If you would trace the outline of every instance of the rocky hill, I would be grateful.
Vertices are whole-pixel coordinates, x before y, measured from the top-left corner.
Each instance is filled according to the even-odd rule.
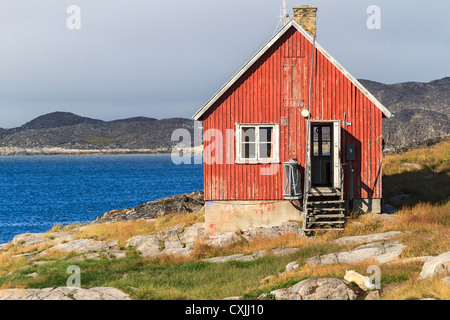
[[[180,128],[187,128],[193,137],[194,120],[182,118],[159,119],[139,117],[109,121],[105,121],[84,117],[67,112],[53,112],[39,117],[26,123],[20,127],[11,129],[0,129],[0,149],[13,148],[38,150],[44,148],[59,148],[59,150],[106,150],[146,150],[157,152],[168,152],[177,142],[171,142],[171,135],[174,130]],[[394,114],[393,118],[383,120],[383,134],[386,146],[385,151],[393,151],[405,149],[425,142],[432,143],[439,141],[446,137],[450,136],[450,76],[442,79],[427,83],[411,82],[392,84],[384,84],[367,80],[359,80],[362,84]]]
[[[159,119],[140,117],[110,121],[105,121],[83,117],[67,112],[54,112],[39,117],[17,128],[0,130],[0,147],[11,147],[27,149],[38,148],[48,148],[55,147],[63,149],[77,149],[81,150],[104,149],[141,149],[152,150],[156,152],[168,152],[178,142],[171,142],[172,131],[179,128],[184,128],[193,133],[194,120],[181,118]]]
[[[389,85],[367,80],[359,80],[363,85],[382,103],[394,114],[394,118],[383,120],[383,134],[386,145],[386,149],[395,150],[401,149],[428,141],[438,141],[446,137],[450,136],[450,76],[442,79],[433,81],[427,83],[411,82],[392,84]]]

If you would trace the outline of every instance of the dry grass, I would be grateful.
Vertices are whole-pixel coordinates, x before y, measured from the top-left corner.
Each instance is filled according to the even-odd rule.
[[[334,236],[336,238],[342,236],[366,235],[376,233],[381,233],[391,231],[403,231],[405,234],[399,240],[407,246],[402,253],[402,257],[415,257],[431,255],[437,255],[450,250],[450,202],[443,204],[438,204],[420,203],[412,207],[406,207],[397,212],[395,215],[388,216],[374,215],[363,215],[349,221],[346,226],[345,231]]]
[[[450,250],[450,201],[443,205],[435,205],[423,203],[417,205],[411,208],[405,208],[398,213],[398,219],[393,222],[386,230],[398,230],[411,232],[402,238],[402,242],[407,246],[402,255],[406,257],[411,257],[427,255],[437,255]]]
[[[349,223],[344,232],[338,236],[362,235],[392,231],[402,231],[406,234],[399,240],[408,247],[402,253],[402,257],[415,257],[427,255],[437,255],[450,250],[450,201],[442,205],[425,203],[420,203],[412,207],[407,207],[400,210],[395,216],[385,217],[373,215],[364,215]]]
[[[198,222],[204,221],[204,210],[194,213],[186,213],[182,214],[178,213],[174,213],[168,214],[153,220],[128,221],[97,224],[89,224],[78,230],[73,231],[76,238],[80,239],[85,238],[89,238],[101,241],[110,241],[117,240],[119,246],[125,246],[126,241],[132,237],[138,235],[147,235],[154,234],[169,227],[180,225],[188,226]]]
[[[45,260],[55,260],[63,258],[68,256],[69,253],[68,252],[56,250],[52,248],[51,248],[41,255],[40,256],[39,258]]]
[[[7,289],[15,288],[17,289],[22,288],[26,288],[26,286],[24,285],[16,285],[14,282],[14,284],[10,282],[6,282],[0,285],[0,290]]]
[[[12,255],[18,255],[28,253],[36,254],[45,250],[52,246],[53,245],[49,242],[43,242],[45,243],[34,244],[36,245],[18,246],[9,246],[8,250],[7,252]]]
[[[387,292],[380,297],[384,300],[415,300],[419,299],[430,298],[442,300],[450,300],[450,287],[443,281],[438,277],[431,279],[421,280],[411,277],[412,278],[403,283],[398,289]]]
[[[405,163],[411,163],[420,165],[422,169],[437,173],[442,172],[448,172],[450,169],[450,139],[442,142],[431,147],[426,147],[426,146],[411,150],[404,153],[388,155],[383,159],[383,175],[389,176],[391,175],[400,174],[413,168],[407,166]]]
[[[383,160],[383,198],[390,204],[396,207],[401,208],[405,206],[412,206],[421,202],[439,203],[450,200],[450,139],[438,144],[430,148],[424,147],[416,149],[400,154],[386,155]],[[402,193],[405,197],[400,199],[397,196]]]
[[[290,232],[275,238],[264,238],[264,237],[253,239],[249,241],[245,240],[244,238],[229,245],[220,247],[212,247],[199,241],[195,243],[193,255],[199,258],[218,256],[223,256],[243,253],[244,254],[251,254],[261,250],[270,250],[276,248],[293,248],[291,247],[299,248],[318,247],[325,246],[327,243],[325,239],[301,237],[298,233]]]
[[[331,277],[344,278],[347,270],[353,270],[362,275],[370,277],[372,273],[367,271],[369,266],[378,265],[377,261],[369,259],[367,260],[350,264],[336,264],[312,266],[307,264],[295,271],[283,273],[282,275],[270,279],[258,287],[258,289],[254,288],[249,289],[248,292],[255,290],[259,290],[265,292],[288,285],[291,285],[303,279],[317,277]],[[401,263],[385,264],[380,266],[381,275],[381,284],[383,288],[392,283],[399,283],[407,281],[417,278],[417,277],[422,267],[422,262],[413,262],[409,263]]]
[[[27,262],[24,258],[17,257],[13,257],[13,254],[7,252],[5,253],[0,254],[0,275],[4,275],[20,267],[24,266]]]

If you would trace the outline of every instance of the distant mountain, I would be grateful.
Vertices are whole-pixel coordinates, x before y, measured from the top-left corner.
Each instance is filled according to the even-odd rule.
[[[383,135],[387,149],[395,150],[427,141],[437,141],[450,135],[450,76],[442,79],[433,81],[427,83],[413,82],[400,83],[388,85],[368,80],[359,80],[380,102],[394,114],[393,118],[383,120]]]
[[[190,131],[193,138],[194,121],[190,119],[180,118],[161,119],[138,117],[109,121],[105,121],[84,117],[68,112],[54,112],[37,117],[18,128],[8,129],[0,129],[0,147],[33,148],[56,147],[66,149],[150,149],[160,152],[167,152],[179,142],[171,142],[172,131],[179,128],[184,128]],[[359,80],[363,85],[395,115],[392,119],[383,119],[383,135],[387,150],[396,150],[419,144],[428,141],[437,141],[450,135],[450,77],[425,83],[409,82],[389,85],[367,80]]]
[[[105,121],[80,116],[67,112],[54,112],[37,117],[20,127],[11,129],[0,129],[0,147],[33,148],[55,147],[67,149],[150,149],[160,152],[167,152],[179,142],[171,142],[172,131],[179,128],[185,128],[193,134],[194,120],[182,118],[158,119],[142,117]]]
[[[78,124],[99,124],[104,123],[104,121],[80,116],[69,112],[54,112],[52,113],[46,114],[38,117],[25,124],[17,129],[20,131],[34,129],[46,129],[77,125]]]

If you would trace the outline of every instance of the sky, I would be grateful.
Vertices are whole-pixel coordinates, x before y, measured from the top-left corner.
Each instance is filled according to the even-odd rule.
[[[143,116],[156,118],[183,117],[189,118],[280,29],[280,14],[282,0],[77,0],[0,0],[0,128],[17,127],[43,114],[56,111],[65,111],[88,117],[106,120]],[[292,16],[292,7],[304,4],[318,6],[317,41],[351,73],[358,79],[367,79],[384,83],[393,83],[413,81],[426,82],[450,76],[450,23],[448,19],[450,4],[449,0],[435,0],[428,2],[413,0],[309,0],[305,3],[299,0],[287,0],[288,13]],[[379,29],[369,29],[366,24],[374,12],[367,12],[369,5],[377,5],[380,10]],[[67,9],[74,5],[79,8],[79,15]]]

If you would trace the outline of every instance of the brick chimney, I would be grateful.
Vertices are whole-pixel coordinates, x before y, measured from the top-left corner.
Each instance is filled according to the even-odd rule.
[[[293,8],[294,17],[295,21],[299,23],[312,37],[316,37],[316,19],[317,7],[307,6],[298,6]]]

